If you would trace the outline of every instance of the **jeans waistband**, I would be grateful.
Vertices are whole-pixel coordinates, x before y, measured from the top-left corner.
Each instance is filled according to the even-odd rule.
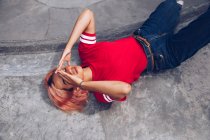
[[[147,65],[147,72],[152,72],[154,68],[154,58],[150,43],[144,38],[138,35],[134,35],[134,37],[138,42],[139,43],[141,44],[145,52],[147,59],[148,63],[147,61],[148,64]]]

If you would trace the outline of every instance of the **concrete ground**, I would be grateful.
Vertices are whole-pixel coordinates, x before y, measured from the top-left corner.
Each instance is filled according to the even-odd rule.
[[[90,94],[88,105],[82,113],[75,112],[68,114],[56,109],[51,103],[43,86],[43,77],[49,70],[57,65],[61,54],[60,50],[64,47],[74,22],[80,11],[86,6],[95,12],[96,18],[98,39],[113,39],[131,34],[133,29],[143,22],[154,9],[162,0],[149,1],[147,0],[92,0],[88,1],[76,0],[64,0],[60,1],[52,0],[1,0],[0,5],[0,101],[0,140],[44,140],[63,140],[67,139],[78,140],[84,139],[99,140],[119,140],[117,139],[129,140],[209,140],[210,133],[210,65],[209,61],[210,55],[210,44],[201,50],[193,57],[175,69],[157,74],[150,74],[142,76],[138,81],[133,84],[133,89],[126,102],[121,103],[115,102],[111,105],[102,104],[97,102],[94,97]],[[177,30],[188,23],[207,8],[210,2],[209,0],[185,0],[185,4],[182,14],[182,20]],[[72,62],[74,64],[79,64],[78,51],[74,48]]]

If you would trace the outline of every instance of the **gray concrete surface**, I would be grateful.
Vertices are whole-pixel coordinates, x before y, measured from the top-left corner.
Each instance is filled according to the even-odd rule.
[[[65,0],[58,1],[54,0],[0,0],[0,93],[0,140],[62,140],[68,139],[73,140],[89,139],[94,140],[184,140],[209,140],[210,136],[210,65],[209,61],[210,55],[210,44],[197,53],[194,57],[184,63],[180,67],[162,73],[142,76],[138,81],[133,84],[133,89],[126,102],[120,103],[116,102],[111,105],[102,104],[97,102],[94,97],[90,94],[88,105],[82,113],[75,112],[68,114],[62,112],[58,110],[51,104],[44,88],[42,79],[49,70],[57,65],[61,54],[60,49],[65,46],[65,42],[73,25],[74,21],[81,10],[85,7],[89,7],[96,13],[97,33],[100,39],[112,39],[128,35],[136,27],[143,22],[152,11],[162,0],[93,0],[89,1],[73,0],[69,1]],[[210,1],[208,0],[185,0],[185,4],[182,15],[182,24],[179,25],[178,29],[186,25],[191,20],[204,11]],[[75,46],[73,53],[72,64],[79,64],[78,53]]]
[[[96,18],[97,32],[100,32],[105,30],[118,28],[123,26],[128,25],[142,21],[144,21],[161,0],[108,0],[90,0],[86,1],[80,0],[59,0],[61,1],[53,0],[0,0],[0,7],[1,10],[0,15],[0,40],[42,40],[49,39],[62,38],[66,39],[69,35],[72,28],[77,17],[81,11],[85,7],[92,9],[95,13]],[[184,9],[188,10],[201,4],[209,3],[209,0],[185,0],[185,4]]]
[[[0,110],[0,136],[3,140],[24,139],[77,139],[139,139],[164,139],[179,140],[191,139],[195,140],[199,139],[204,140],[208,140],[210,127],[210,88],[209,84],[210,78],[210,65],[208,59],[210,56],[210,46],[207,46],[191,59],[176,69],[155,75],[146,75],[142,77],[134,85],[133,91],[126,102],[122,103],[114,103],[110,109],[108,106],[98,104],[91,95],[90,101],[84,113],[78,113],[66,114],[54,108],[50,103],[42,84],[42,78],[46,72],[57,64],[60,53],[51,53],[1,56],[0,59],[1,87],[0,94],[1,103]],[[73,60],[74,64],[79,63],[77,53],[75,50],[72,55],[76,56]]]
[[[114,102],[110,109],[108,105],[98,104],[91,94],[88,105],[83,113],[78,113],[66,114],[56,109],[51,105],[46,92],[43,86],[42,79],[45,73],[57,64],[60,53],[29,54],[21,55],[16,55],[0,56],[0,94],[0,138],[3,140],[17,140],[21,139],[26,140],[32,139],[37,140],[49,139],[53,140],[66,139],[79,140],[83,139],[100,140],[116,140],[120,139],[129,140],[189,140],[209,140],[210,134],[210,88],[209,84],[210,78],[210,65],[209,61],[210,55],[210,44],[198,53],[191,59],[178,68],[155,75],[144,75],[133,85],[133,89],[127,101],[122,103]],[[78,59],[74,59],[72,63],[78,63]],[[75,50],[74,56],[77,54]]]
[[[101,40],[115,39],[134,32],[132,31],[142,24],[149,15],[162,0],[149,1],[147,0],[91,0],[87,1],[75,0],[62,0],[58,1],[54,0],[0,0],[0,55],[7,53],[19,54],[22,53],[29,53],[37,51],[59,51],[63,49],[76,19],[80,12],[86,7],[92,9],[95,14],[98,39]],[[210,2],[209,0],[185,0],[185,4],[182,13],[182,19],[184,19],[198,15],[206,9]]]

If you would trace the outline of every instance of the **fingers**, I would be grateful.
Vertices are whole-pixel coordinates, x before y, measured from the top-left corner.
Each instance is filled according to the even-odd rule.
[[[65,79],[65,82],[69,83],[67,84],[72,84],[72,80],[70,79],[69,78],[69,77],[63,74],[61,74],[58,70],[58,74],[64,81]]]
[[[71,60],[67,61],[69,66],[70,66],[70,61]]]
[[[65,67],[65,72],[72,75],[71,67],[72,68],[73,67],[69,66],[67,67]]]
[[[66,60],[68,66],[69,65],[70,67],[71,56],[71,52],[67,53],[67,54],[64,52],[59,62],[59,64],[57,70],[54,72],[57,73],[59,69],[60,70],[61,70],[63,65]]]
[[[62,57],[59,63],[58,67],[55,72],[56,73],[60,70],[62,69],[63,64],[63,60]]]
[[[78,72],[75,66],[69,66],[65,68],[66,71],[65,72],[72,75],[77,75],[78,73]]]
[[[68,63],[66,64],[70,65],[71,55],[71,53],[68,53],[65,57],[64,60]]]
[[[75,76],[68,73],[64,71],[61,70],[57,72],[59,73],[63,76],[70,80],[74,81],[75,80]]]
[[[78,86],[76,82],[75,83],[75,79],[72,75],[65,72],[61,70],[62,71],[58,71],[59,76],[61,76],[61,78],[62,78],[70,84],[74,86]]]
[[[69,74],[61,70],[59,70],[58,73],[60,75],[63,77],[68,80],[72,80],[72,75]]]
[[[64,62],[63,58],[62,57],[59,63],[59,68],[61,68]]]
[[[67,77],[66,77],[58,71],[58,75],[63,79],[66,81],[68,80]]]
[[[60,76],[65,78],[68,79],[69,75],[65,72],[61,70],[58,70],[58,73]]]
[[[71,70],[72,74],[75,75],[78,73],[76,69],[74,68],[72,69]]]
[[[80,81],[83,81],[81,78],[76,76],[77,75],[72,75],[68,73],[64,72],[66,71],[60,70],[59,72],[58,70],[59,76],[60,74],[62,78],[65,79],[69,82],[71,82],[69,83],[75,86],[80,86],[78,85],[82,82]]]

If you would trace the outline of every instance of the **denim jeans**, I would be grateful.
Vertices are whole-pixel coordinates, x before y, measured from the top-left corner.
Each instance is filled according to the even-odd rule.
[[[167,69],[173,68],[178,66],[184,61],[189,58],[194,54],[201,48],[210,42],[210,8],[203,14],[191,23],[186,27],[179,31],[178,33],[174,34],[175,27],[176,27],[179,21],[180,16],[180,12],[182,7],[181,5],[177,4],[176,0],[167,0],[162,2],[150,16],[141,27],[134,32],[134,35],[139,35],[145,38],[150,43],[153,54],[154,60],[154,72]]]

